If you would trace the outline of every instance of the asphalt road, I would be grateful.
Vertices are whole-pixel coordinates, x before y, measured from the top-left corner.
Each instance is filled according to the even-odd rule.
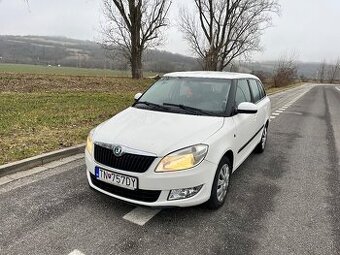
[[[67,164],[50,164],[47,170],[0,185],[0,254],[173,254],[340,254],[340,181],[339,177],[340,165],[340,86],[308,85],[272,96],[273,115],[270,125],[269,139],[266,150],[262,155],[252,154],[233,175],[230,191],[225,205],[217,211],[212,211],[202,206],[181,209],[173,208],[154,212],[155,216],[141,226],[122,218],[129,213],[136,210],[134,206],[116,200],[90,190],[87,184],[83,159],[79,159]]]

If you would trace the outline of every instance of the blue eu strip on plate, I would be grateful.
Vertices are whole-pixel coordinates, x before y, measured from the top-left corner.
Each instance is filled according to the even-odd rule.
[[[99,176],[99,168],[97,165],[95,168],[95,176],[98,180]]]

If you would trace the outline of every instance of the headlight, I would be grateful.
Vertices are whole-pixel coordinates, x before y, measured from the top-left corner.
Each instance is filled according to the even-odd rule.
[[[92,137],[93,131],[91,131],[87,138],[86,147],[86,149],[91,156],[93,153],[93,147],[94,149],[93,141]]]
[[[198,165],[202,162],[206,155],[208,151],[208,145],[201,144],[197,145],[196,145],[185,148],[171,153],[163,158],[158,165],[155,171],[156,172],[169,172],[185,170],[191,168],[192,168]]]

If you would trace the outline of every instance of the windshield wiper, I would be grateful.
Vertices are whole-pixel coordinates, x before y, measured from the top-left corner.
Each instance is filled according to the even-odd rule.
[[[142,104],[146,105],[150,107],[157,108],[163,110],[168,110],[170,109],[166,107],[161,105],[145,101],[138,101],[134,104],[136,105],[138,104]]]
[[[163,105],[168,106],[178,107],[179,108],[188,112],[196,114],[198,113],[200,114],[209,115],[211,116],[216,115],[214,113],[197,108],[192,107],[181,104],[164,103],[163,104]]]

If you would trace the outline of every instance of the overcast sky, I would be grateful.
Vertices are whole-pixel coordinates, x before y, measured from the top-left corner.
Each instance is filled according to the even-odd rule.
[[[266,31],[262,38],[263,51],[253,55],[253,60],[274,60],[283,55],[294,53],[300,61],[333,61],[340,55],[340,0],[281,0],[282,12],[280,16],[273,19],[274,26]],[[0,0],[0,34],[23,35],[56,35],[79,39],[99,40],[100,23],[102,19],[101,0],[29,0],[29,7],[24,0]],[[162,48],[171,52],[192,55],[181,34],[176,27],[179,6],[191,0],[174,0],[170,15],[172,26],[167,31],[167,42]]]

